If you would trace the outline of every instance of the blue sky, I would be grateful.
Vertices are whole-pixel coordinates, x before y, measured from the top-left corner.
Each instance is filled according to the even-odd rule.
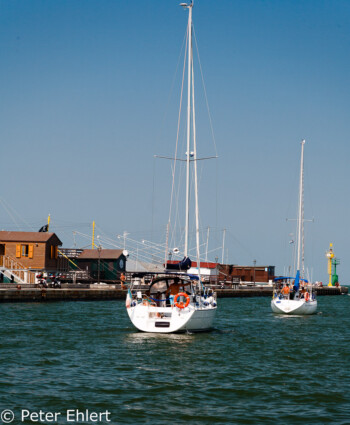
[[[0,0],[0,126],[2,181],[0,198],[18,212],[28,226],[16,219],[22,230],[36,229],[51,214],[52,226],[67,247],[72,245],[72,229],[90,232],[92,219],[111,237],[127,230],[133,237],[163,240],[167,218],[171,181],[168,163],[154,160],[153,154],[173,155],[175,142],[181,68],[176,72],[187,23],[187,13],[174,1],[118,1],[94,0],[74,1]],[[313,279],[327,281],[325,252],[331,241],[341,262],[339,272],[342,283],[346,283],[350,272],[349,223],[350,210],[349,189],[350,5],[349,1],[225,0],[218,1],[196,0],[193,12],[194,23],[219,159],[201,166],[200,205],[202,227],[212,227],[211,247],[221,245],[222,228],[227,228],[225,260],[235,264],[273,264],[279,273],[290,263],[291,253],[290,239],[294,224],[284,219],[296,216],[300,147],[300,141],[305,137],[305,217],[316,221],[306,224],[306,265],[313,269]],[[196,78],[199,155],[215,155],[199,73]],[[0,211],[1,228],[17,230],[16,226],[3,207]]]

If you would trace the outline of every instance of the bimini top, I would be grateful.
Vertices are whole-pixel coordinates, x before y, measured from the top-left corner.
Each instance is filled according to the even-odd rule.
[[[289,277],[283,276],[279,276],[274,278],[274,281],[284,280],[291,279],[289,280],[294,280],[297,278],[295,277]],[[308,280],[306,279],[299,278],[299,280],[304,282],[307,283],[308,283]]]
[[[170,279],[177,280],[175,279],[182,280],[188,280],[186,281],[195,280],[199,280],[199,277],[196,275],[189,274],[178,272],[180,273],[175,272],[171,272],[165,271],[165,272],[159,275],[158,273],[153,275],[157,276],[152,279],[152,282],[155,282],[163,280],[172,280]]]

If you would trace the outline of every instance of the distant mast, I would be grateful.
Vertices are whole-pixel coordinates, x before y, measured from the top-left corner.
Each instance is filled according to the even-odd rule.
[[[93,221],[92,226],[92,249],[96,248],[95,247],[95,241],[94,243],[95,237],[95,221]]]
[[[297,221],[298,229],[298,233],[297,256],[297,271],[301,272],[300,271],[300,262],[302,268],[301,273],[301,277],[304,278],[304,207],[303,203],[304,193],[304,150],[305,140],[302,140],[301,145],[301,154],[300,173],[299,194],[298,217],[298,223]]]

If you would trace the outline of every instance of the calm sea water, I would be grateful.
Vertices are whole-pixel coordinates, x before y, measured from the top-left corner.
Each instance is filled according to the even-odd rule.
[[[10,408],[15,415],[14,423],[42,423],[183,424],[350,424],[350,376],[349,372],[350,334],[349,296],[319,297],[319,314],[308,317],[285,317],[272,315],[269,298],[220,299],[215,331],[206,334],[156,335],[135,332],[125,312],[124,301],[7,304],[0,305],[1,329],[0,348],[0,412]],[[57,421],[21,421],[22,408],[34,412],[60,412]],[[94,422],[70,415],[67,423],[66,411],[75,409],[99,413],[109,411],[110,415]]]

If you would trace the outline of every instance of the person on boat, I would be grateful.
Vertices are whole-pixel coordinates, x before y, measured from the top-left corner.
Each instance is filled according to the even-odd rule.
[[[172,307],[174,298],[174,295],[171,295],[171,290],[169,286],[165,293],[165,303],[166,307]]]
[[[288,296],[290,294],[290,290],[288,282],[282,289],[282,291],[281,291],[283,295]]]
[[[178,279],[176,278],[175,277],[174,283],[170,285],[169,290],[170,288],[170,295],[174,295],[174,297],[177,293],[181,292],[181,286]]]
[[[304,298],[306,291],[304,287],[305,286],[303,286],[300,291],[300,298]]]
[[[157,291],[155,295],[154,300],[157,306],[160,307],[161,305],[161,295],[160,291]]]
[[[165,307],[165,303],[166,301],[164,297],[164,293],[162,293],[159,291],[157,291],[155,301],[158,307]]]
[[[214,302],[213,293],[212,289],[211,288],[208,292],[207,302],[210,304],[212,304]]]
[[[293,286],[290,290],[289,297],[289,299],[293,300],[295,298],[296,292]]]

